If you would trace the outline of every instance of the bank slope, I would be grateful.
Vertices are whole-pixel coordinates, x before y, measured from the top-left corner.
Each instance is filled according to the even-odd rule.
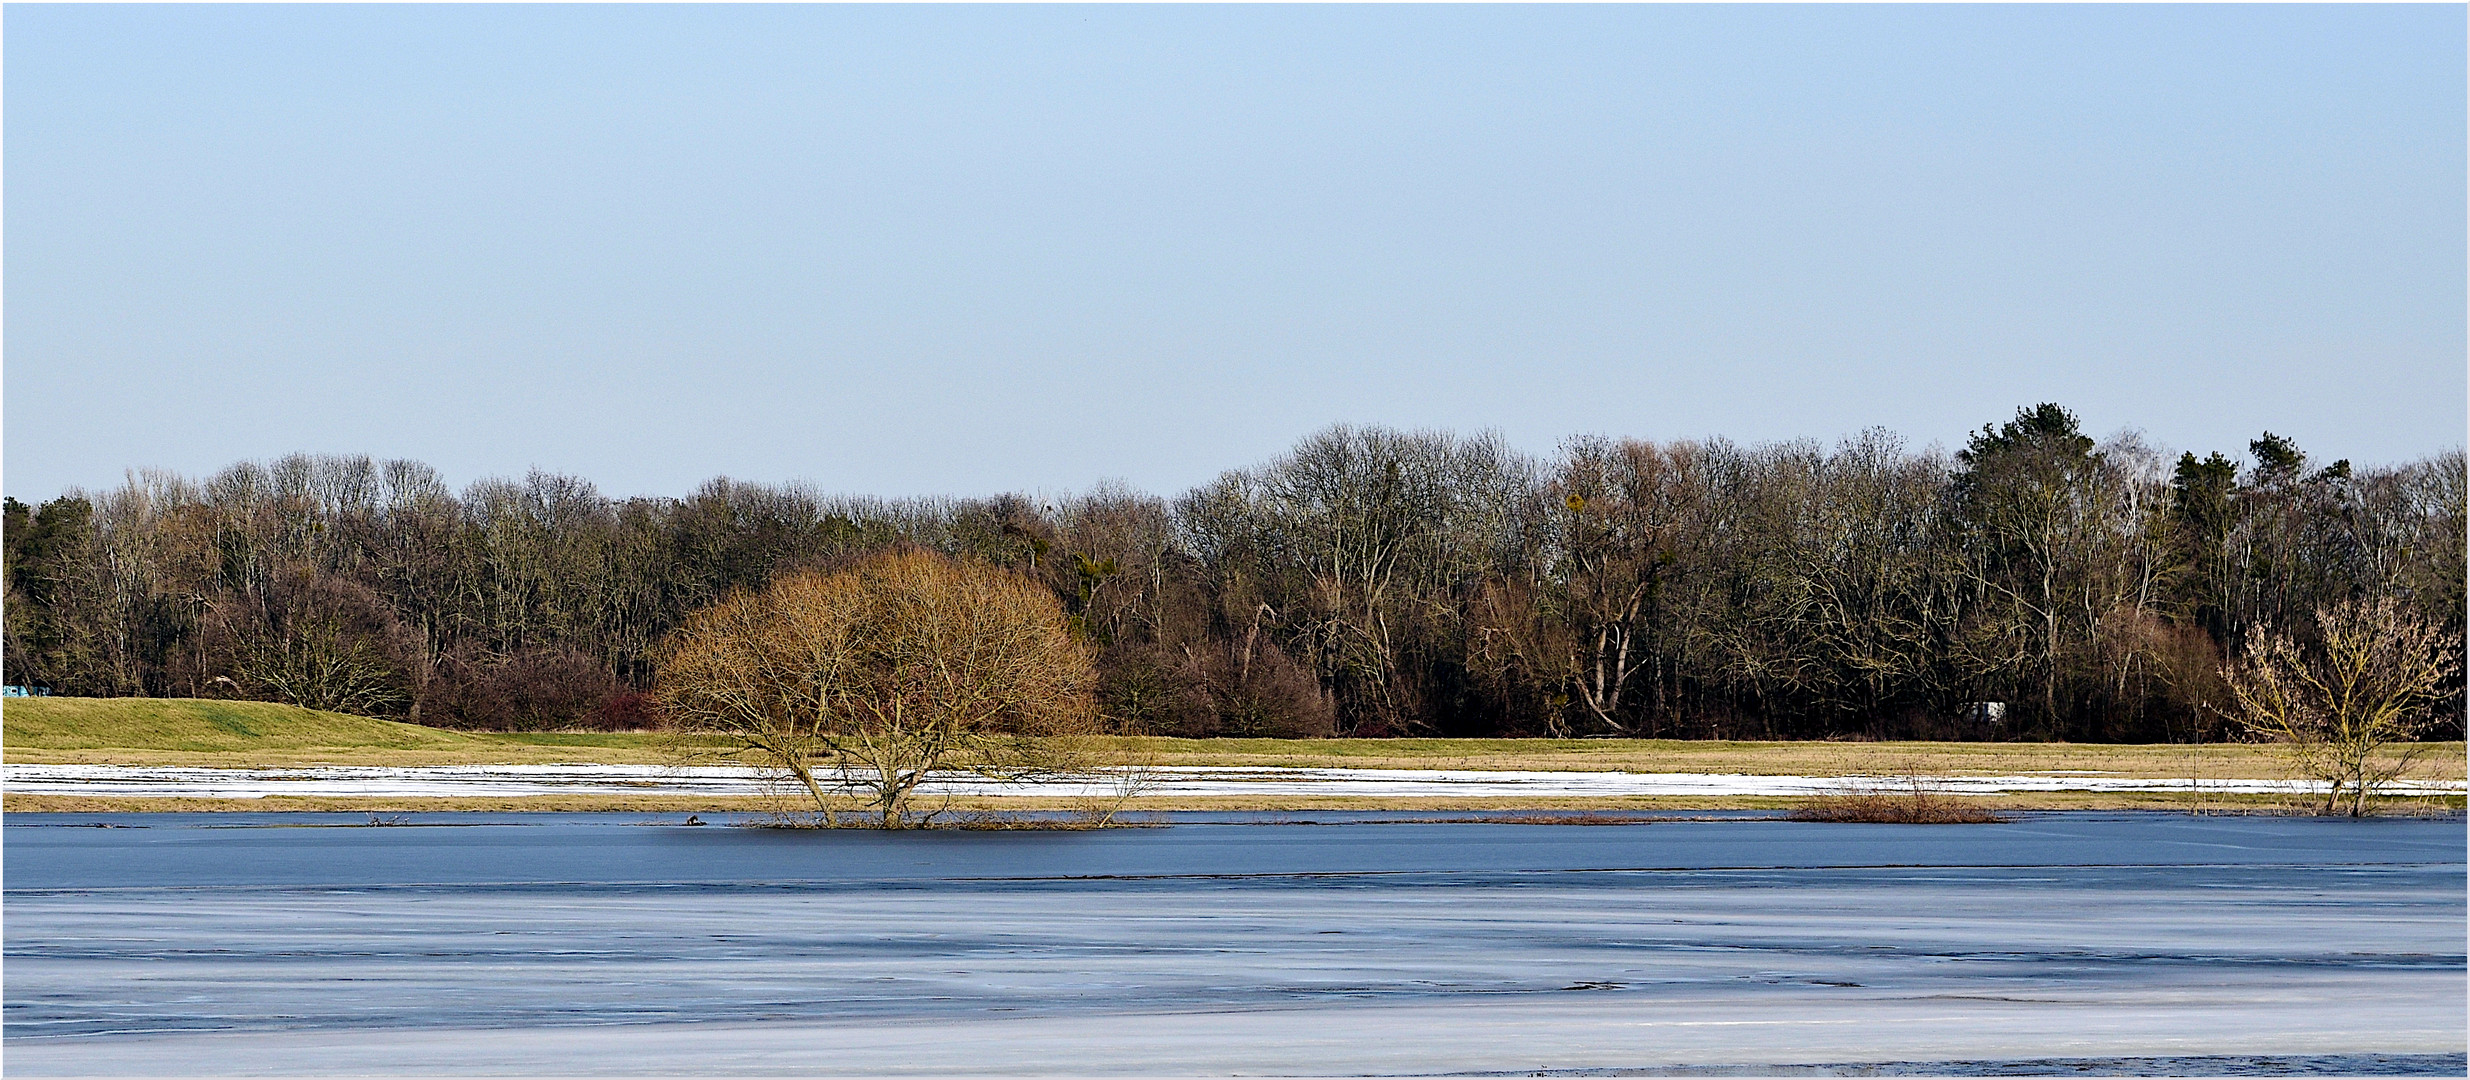
[[[13,698],[0,705],[0,745],[11,751],[118,749],[218,753],[312,750],[326,748],[366,748],[418,751],[462,751],[480,749],[487,741],[462,733],[277,703],[196,699],[120,698]]]

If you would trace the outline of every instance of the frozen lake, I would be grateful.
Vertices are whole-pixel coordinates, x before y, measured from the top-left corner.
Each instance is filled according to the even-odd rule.
[[[356,827],[365,815],[8,815],[5,828],[5,1059],[13,1075],[282,1073],[1377,1074],[1588,1072],[2270,1072],[2462,1074],[2465,1048],[2465,832],[2462,822],[2055,814],[1972,828],[1821,825],[1714,815],[1705,820],[1594,827],[1416,822],[1411,814],[1294,814],[1287,825],[1179,814],[1171,827],[1087,833],[824,833],[705,827],[637,815],[410,815],[402,827]]]

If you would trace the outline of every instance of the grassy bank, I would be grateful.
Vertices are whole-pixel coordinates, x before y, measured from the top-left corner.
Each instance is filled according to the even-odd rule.
[[[659,763],[667,758],[658,736],[640,733],[494,733],[460,732],[273,703],[188,699],[14,698],[0,704],[0,751],[8,762],[69,764],[88,763],[218,766],[523,764],[564,762]]]
[[[2171,779],[2280,777],[2286,773],[2286,757],[2278,747],[2257,744],[2151,745],[1912,742],[1471,739],[1311,740],[1145,738],[1127,741],[1133,753],[1166,765],[1710,773],[1761,775],[2007,775],[2060,772]],[[2463,743],[2425,744],[2415,776],[2458,780],[2465,775]]]
[[[2286,759],[2276,747],[2255,744],[2131,745],[2024,743],[1900,743],[1631,740],[1348,739],[1315,740],[1135,738],[1114,741],[1107,751],[1132,761],[1163,766],[1195,766],[1739,773],[1758,775],[1995,775],[2076,772],[2151,778],[2267,778],[2287,775]],[[457,732],[268,703],[173,699],[20,698],[0,703],[0,750],[10,762],[276,767],[317,764],[392,766],[577,762],[659,764],[673,760],[666,737],[649,733],[485,733]],[[1563,808],[1745,808],[1780,804],[1777,800],[1733,799],[1683,803],[1654,800],[1536,801],[1533,806]],[[2461,779],[2466,771],[2462,743],[2423,746],[2415,775],[2429,779]],[[2142,806],[2148,797],[2122,795],[2013,802],[2014,806]],[[572,808],[667,809],[658,799],[579,804]],[[1262,809],[1257,805],[1177,804],[1177,808]],[[1381,800],[1384,805],[1458,805],[1444,802]],[[686,808],[727,809],[726,802],[704,801]],[[1283,800],[1280,806],[1322,805],[1310,800]],[[33,806],[12,796],[8,809]],[[380,808],[355,801],[345,809]],[[1358,808],[1341,800],[1330,808]]]

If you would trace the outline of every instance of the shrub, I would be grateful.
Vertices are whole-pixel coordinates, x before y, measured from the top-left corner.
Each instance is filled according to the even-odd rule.
[[[1016,777],[1054,768],[1049,736],[1089,734],[1094,727],[1094,672],[1089,647],[1069,632],[1054,593],[1006,569],[920,550],[893,550],[834,573],[798,573],[777,578],[761,592],[738,592],[693,615],[676,633],[661,672],[663,706],[684,730],[715,735],[803,785],[828,825],[835,820],[825,781],[862,792],[881,828],[914,825],[910,807],[919,785],[937,768],[963,769],[991,777]]]
[[[1893,781],[1859,785],[1846,790],[1810,797],[1789,813],[1789,819],[1799,821],[1906,824],[1980,824],[2005,822],[2008,818],[1972,800],[1943,794],[1916,776]]]
[[[1203,737],[1323,738],[1335,732],[1335,705],[1312,670],[1266,640],[1195,649],[1178,668],[1181,693],[1175,710],[1180,734]]]
[[[572,649],[549,647],[522,651],[510,656],[489,656],[472,649],[459,650],[443,659],[424,699],[421,720],[434,726],[480,730],[535,731],[587,727],[603,730],[650,726],[641,702],[620,703],[622,697],[642,698],[626,689],[605,665]]]

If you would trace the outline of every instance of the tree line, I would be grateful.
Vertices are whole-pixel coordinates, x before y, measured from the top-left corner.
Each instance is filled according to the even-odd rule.
[[[205,479],[141,471],[116,490],[5,504],[7,680],[60,694],[250,697],[470,729],[643,728],[662,722],[649,691],[681,625],[694,613],[791,572],[836,570],[887,550],[922,549],[1015,573],[1053,594],[1097,661],[1099,713],[1113,731],[1201,736],[1474,735],[1791,738],[1904,737],[2173,741],[2219,738],[2236,729],[2221,664],[2257,632],[2310,636],[2318,612],[2361,600],[2390,601],[2461,640],[2465,599],[2464,455],[2457,450],[2386,468],[2323,464],[2267,432],[2244,455],[2169,456],[2130,434],[2096,442],[2067,410],[2045,403],[1978,431],[1956,452],[1916,451],[1878,430],[1835,443],[1574,439],[1544,458],[1516,452],[1496,436],[1339,425],[1171,500],[1113,485],[1060,498],[882,499],[715,479],[684,498],[607,498],[585,479],[539,472],[451,489],[419,462],[305,455],[235,465]],[[2454,676],[2434,707],[2432,734],[2460,737],[2463,689]]]

